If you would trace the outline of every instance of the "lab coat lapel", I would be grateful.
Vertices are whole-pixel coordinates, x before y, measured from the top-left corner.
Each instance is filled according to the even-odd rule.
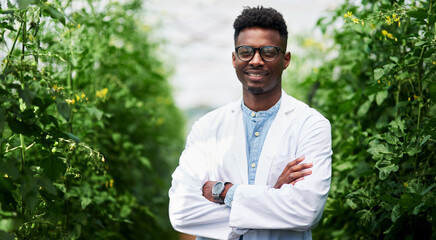
[[[245,129],[242,116],[241,101],[239,101],[232,106],[231,112],[231,116],[233,119],[232,124],[234,127],[229,129],[235,136],[234,141],[231,147],[231,152],[233,152],[235,160],[235,164],[239,173],[240,178],[241,176],[241,182],[244,184],[248,184],[248,176],[246,150],[246,142]]]
[[[256,172],[255,185],[266,185],[273,160],[282,140],[287,129],[290,125],[291,113],[294,108],[291,97],[282,92],[282,96],[281,105],[279,110],[275,118],[268,131],[261,153],[258,164],[258,167]]]

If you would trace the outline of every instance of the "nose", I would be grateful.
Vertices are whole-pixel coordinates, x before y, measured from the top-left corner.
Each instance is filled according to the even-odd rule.
[[[256,49],[253,57],[250,61],[249,64],[252,65],[256,66],[263,65],[264,63],[262,58],[260,54],[260,50],[258,49]]]

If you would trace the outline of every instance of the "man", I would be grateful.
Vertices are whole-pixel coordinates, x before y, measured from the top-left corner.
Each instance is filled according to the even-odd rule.
[[[286,94],[281,88],[282,71],[289,65],[291,54],[286,52],[287,38],[287,27],[282,15],[272,8],[255,7],[244,9],[234,22],[235,34],[235,50],[232,54],[232,61],[238,78],[242,85],[243,98],[207,114],[195,123],[188,137],[185,149],[180,158],[180,163],[173,175],[172,187],[169,192],[170,202],[170,219],[175,229],[181,232],[198,236],[197,239],[269,239],[311,239],[311,230],[320,220],[330,187],[331,167],[331,143],[330,124],[323,116],[303,103]]]

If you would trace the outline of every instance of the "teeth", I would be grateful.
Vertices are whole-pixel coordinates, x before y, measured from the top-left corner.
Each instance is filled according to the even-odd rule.
[[[248,73],[248,75],[257,77],[262,76],[264,75],[262,74],[258,74]]]

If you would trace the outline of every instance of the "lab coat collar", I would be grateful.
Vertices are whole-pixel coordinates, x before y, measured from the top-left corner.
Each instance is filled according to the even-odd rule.
[[[256,176],[255,185],[266,185],[272,162],[278,149],[277,148],[282,140],[287,128],[291,125],[290,122],[292,113],[296,106],[296,100],[292,97],[288,95],[282,90],[282,100],[280,108],[269,130],[265,140],[259,160]],[[234,114],[236,125],[235,131],[236,137],[242,144],[233,144],[232,149],[238,164],[238,167],[243,184],[248,184],[247,162],[246,151],[246,141],[241,106],[242,97],[237,101],[231,103],[230,107],[232,114]]]

